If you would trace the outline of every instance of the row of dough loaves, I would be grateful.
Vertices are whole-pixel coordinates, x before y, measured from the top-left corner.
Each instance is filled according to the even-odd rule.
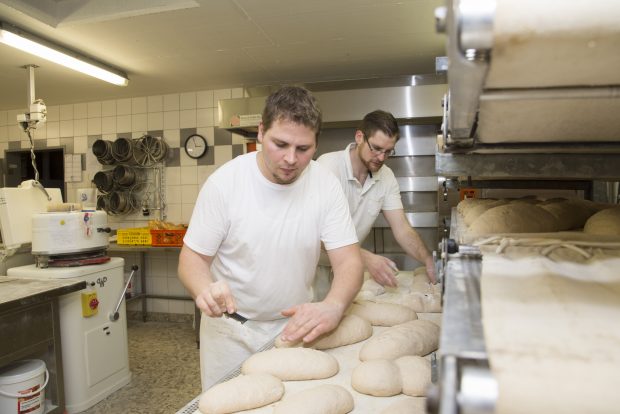
[[[431,321],[417,320],[417,314],[410,309],[401,305],[369,303],[367,307],[363,305],[352,307],[336,329],[309,344],[292,344],[276,341],[277,348],[254,354],[243,363],[241,369],[242,375],[215,386],[205,392],[200,398],[199,409],[204,414],[222,414],[261,407],[281,400],[284,394],[283,381],[319,380],[332,377],[340,371],[338,361],[331,355],[319,350],[344,346],[369,339],[361,348],[359,357],[363,362],[354,371],[351,381],[354,390],[371,395],[384,395],[383,384],[390,384],[389,391],[392,395],[402,393],[413,396],[423,395],[426,386],[430,380],[430,365],[422,356],[438,349],[439,327]],[[350,412],[354,407],[353,397],[349,391],[337,385],[324,384],[287,397],[275,405],[275,413],[315,414],[342,414]],[[373,338],[371,322],[356,314],[366,315],[374,325],[393,325]],[[237,391],[241,389],[245,390],[242,398]],[[408,407],[416,407],[414,403]]]
[[[555,199],[541,200],[530,197],[517,199],[465,199],[458,204],[457,209],[462,221],[468,226],[468,231],[472,236],[501,233],[535,233],[574,230],[585,228],[586,232],[595,227],[593,234],[599,234],[601,227],[593,224],[586,225],[590,218],[596,221],[601,219],[598,213],[608,209],[615,211],[607,213],[601,218],[614,226],[620,226],[620,213],[616,212],[618,208],[612,208],[608,205],[596,203],[587,200],[573,199]],[[606,229],[607,234],[611,231]]]

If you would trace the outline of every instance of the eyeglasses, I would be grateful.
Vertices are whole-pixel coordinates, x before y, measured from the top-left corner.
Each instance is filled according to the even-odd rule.
[[[388,150],[384,150],[374,147],[369,141],[367,137],[364,137],[365,140],[369,148],[373,154],[378,156],[382,154],[386,156],[386,157],[390,157],[394,155],[396,151],[393,149]]]

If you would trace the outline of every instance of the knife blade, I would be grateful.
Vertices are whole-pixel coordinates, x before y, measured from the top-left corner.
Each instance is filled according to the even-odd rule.
[[[225,312],[224,315],[225,317],[233,319],[241,323],[242,324],[244,324],[248,319],[242,316],[236,312],[232,313]]]

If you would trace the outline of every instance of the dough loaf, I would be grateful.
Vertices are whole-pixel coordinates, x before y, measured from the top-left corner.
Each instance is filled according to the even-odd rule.
[[[518,203],[512,203],[492,208],[483,213],[473,222],[469,228],[469,232],[473,235],[481,235],[499,233],[528,233],[551,232],[557,231],[556,223],[556,219],[553,215],[543,208],[532,204],[520,202]]]
[[[600,211],[589,218],[585,224],[584,228],[584,232],[589,234],[598,235],[620,236],[620,207],[615,207]]]
[[[417,313],[410,308],[399,304],[383,303],[379,303],[368,301],[362,301],[358,303],[353,303],[346,312],[351,315],[356,315],[368,321],[375,326],[392,326],[412,320],[417,319]]]
[[[202,414],[223,414],[236,412],[260,407],[277,401],[281,399],[284,392],[284,387],[280,379],[268,374],[260,373],[255,374],[241,375],[236,377],[228,381],[213,386],[202,395],[199,400],[199,409]]]
[[[431,381],[431,369],[430,362],[423,357],[407,355],[393,360],[383,359],[379,359],[364,361],[353,370],[351,382],[352,387],[357,391],[364,394],[376,396],[392,396],[402,393],[414,397],[426,396],[427,388]]]
[[[276,339],[275,346],[279,348],[302,346],[315,349],[322,350],[334,348],[360,342],[368,338],[372,335],[372,327],[369,321],[356,315],[345,315],[340,322],[337,328],[332,331],[322,335],[314,341],[304,344],[300,341],[293,343],[283,341],[279,338]]]
[[[457,211],[463,218],[467,215],[470,210],[478,206],[492,204],[499,201],[495,199],[479,198],[469,198],[460,201],[457,206]]]
[[[491,208],[503,205],[508,204],[508,200],[493,200],[488,202],[475,205],[468,209],[466,213],[463,217],[465,224],[469,226],[483,213]]]
[[[305,380],[322,379],[331,377],[338,373],[339,369],[339,365],[336,359],[331,355],[324,352],[313,349],[297,347],[295,348],[275,348],[254,354],[247,359],[242,365],[241,370],[243,374],[265,373],[270,374],[282,380]]]
[[[413,291],[406,293],[398,293],[394,294],[390,293],[381,295],[370,300],[379,303],[390,303],[399,304],[410,308],[417,313],[437,313],[442,311],[441,306],[441,287],[438,285],[433,285],[432,289],[434,293],[425,293]]]
[[[402,393],[413,397],[426,396],[427,392],[427,389],[431,382],[431,366],[430,361],[420,356],[407,355],[399,358],[394,361],[400,370],[402,383]]]
[[[566,201],[560,201],[562,202],[540,204],[540,207],[552,214],[556,221],[557,230],[562,231],[580,228],[584,225],[586,218],[576,210],[575,206]]]
[[[354,401],[351,393],[342,386],[330,384],[324,384],[316,387],[301,391],[286,398],[275,406],[274,414],[343,414],[348,413],[354,409]]]
[[[419,276],[423,276],[427,278],[428,278],[427,273],[426,267],[424,266],[420,266],[413,270],[413,275],[414,277]]]
[[[362,362],[354,369],[351,376],[351,385],[353,389],[361,393],[374,396],[384,397],[396,395],[401,393],[402,387],[401,373],[398,367],[394,361],[383,359]]]
[[[426,398],[406,398],[397,401],[391,404],[379,413],[382,414],[416,414],[425,413],[426,407]]]
[[[360,351],[359,359],[363,361],[378,359],[395,359],[407,355],[417,355],[421,356],[426,355],[437,349],[439,340],[439,326],[430,321],[418,319],[394,326],[387,329],[378,335],[371,338],[363,345]]]

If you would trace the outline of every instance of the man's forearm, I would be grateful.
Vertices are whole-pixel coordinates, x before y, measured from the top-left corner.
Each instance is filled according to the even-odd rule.
[[[418,234],[413,228],[409,227],[408,229],[404,229],[401,234],[395,234],[396,240],[406,253],[424,264],[432,257],[429,251]]]
[[[341,305],[343,311],[348,307],[361,288],[363,280],[363,266],[359,247],[357,244],[343,248],[347,250],[339,252],[340,257],[336,260],[332,260],[332,255],[329,256],[332,261],[332,267],[334,274],[332,285],[324,301]]]
[[[187,247],[183,245],[179,258],[178,275],[180,280],[193,298],[195,299],[213,280],[209,267],[210,267],[209,261]]]

